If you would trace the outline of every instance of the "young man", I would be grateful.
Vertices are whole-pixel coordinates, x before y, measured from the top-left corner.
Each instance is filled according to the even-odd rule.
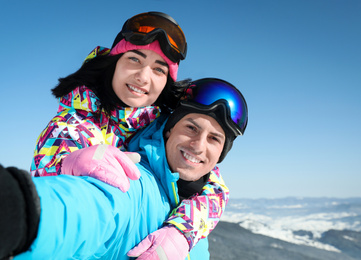
[[[129,190],[125,193],[98,180],[88,177],[77,177],[64,175],[30,179],[13,169],[2,169],[0,185],[7,185],[7,194],[1,194],[1,201],[10,201],[17,196],[20,202],[22,193],[34,194],[25,198],[29,200],[18,204],[17,209],[8,204],[0,218],[13,214],[17,217],[17,224],[8,217],[6,226],[2,226],[1,234],[9,234],[5,238],[1,236],[1,241],[8,241],[8,251],[2,248],[0,258],[25,251],[15,259],[48,259],[52,258],[63,259],[69,258],[84,259],[98,258],[115,259],[126,259],[130,256],[136,257],[140,255],[139,259],[182,259],[186,257],[189,246],[184,236],[174,236],[175,240],[165,240],[157,239],[157,244],[153,245],[154,237],[159,237],[158,229],[162,227],[164,221],[172,210],[179,204],[180,199],[189,197],[200,192],[207,181],[209,173],[219,161],[223,160],[237,136],[243,134],[247,124],[247,105],[241,93],[229,83],[216,79],[204,79],[193,82],[179,106],[169,118],[162,116],[135,137],[129,145],[129,151],[138,151],[142,159],[137,165],[141,173],[139,180],[131,181]],[[189,253],[190,259],[209,259],[207,239],[202,239]],[[213,208],[210,200],[199,201],[199,208],[204,203],[215,215],[219,209]],[[20,221],[26,228],[14,233]],[[178,232],[175,225],[168,228],[169,232]],[[37,202],[40,196],[41,212]],[[94,149],[104,149],[101,145]],[[139,246],[129,252],[135,245]]]

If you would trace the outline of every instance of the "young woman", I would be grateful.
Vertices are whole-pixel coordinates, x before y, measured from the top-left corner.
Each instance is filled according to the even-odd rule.
[[[124,192],[129,188],[129,178],[138,179],[140,174],[128,174],[120,168],[127,165],[121,151],[126,150],[128,142],[135,132],[151,123],[162,113],[168,113],[178,101],[178,90],[175,86],[179,62],[186,57],[187,45],[185,37],[180,27],[173,18],[163,13],[151,12],[137,15],[127,20],[114,42],[111,50],[105,48],[97,47],[88,57],[80,69],[74,73],[59,80],[59,84],[52,91],[60,103],[57,115],[49,123],[38,139],[31,167],[31,174],[36,177],[64,174],[77,175],[88,175],[118,187]],[[228,200],[228,191],[216,167],[211,173],[209,180],[202,190],[202,194],[189,199],[187,193],[180,197],[185,198],[165,223],[181,230],[177,234],[186,237],[189,247],[185,250],[190,250],[198,240],[208,235],[218,222]],[[93,146],[107,144],[106,150],[96,155]],[[212,209],[200,207],[204,200],[211,203]],[[86,157],[88,161],[77,159]]]

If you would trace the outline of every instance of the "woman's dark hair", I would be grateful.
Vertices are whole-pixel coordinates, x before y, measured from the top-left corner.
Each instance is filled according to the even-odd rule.
[[[112,56],[107,55],[105,56],[98,56],[84,63],[78,71],[66,77],[59,79],[59,84],[52,89],[52,93],[57,99],[69,93],[77,87],[85,85],[88,88],[92,90],[99,99],[101,104],[100,106],[109,114],[113,110],[118,107],[128,106],[118,98],[112,87],[112,81],[117,62],[123,54],[119,54]],[[173,79],[168,75],[167,82],[165,87],[154,104],[160,107],[163,112],[169,112],[174,109],[184,88],[185,83],[175,83]]]
[[[94,58],[83,64],[79,70],[72,74],[66,77],[59,79],[59,83],[56,87],[52,89],[52,93],[55,97],[59,98],[69,93],[77,87],[84,85],[93,91],[100,100],[102,109],[103,107],[108,114],[112,110],[118,106],[123,106],[124,104],[116,95],[113,90],[112,85],[112,80],[116,65],[118,60],[123,54],[118,55],[110,56],[98,56]]]

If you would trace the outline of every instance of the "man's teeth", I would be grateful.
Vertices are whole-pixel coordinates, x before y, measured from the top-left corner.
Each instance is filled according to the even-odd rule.
[[[146,92],[143,91],[130,85],[127,85],[130,89],[136,92],[141,94],[145,94]]]
[[[188,160],[194,163],[200,163],[201,161],[184,152],[182,152],[183,156]]]

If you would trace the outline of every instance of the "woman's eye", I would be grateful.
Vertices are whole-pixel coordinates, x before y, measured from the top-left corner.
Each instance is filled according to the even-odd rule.
[[[160,73],[162,74],[166,74],[166,72],[161,68],[156,68],[155,70]]]
[[[137,62],[139,62],[139,59],[135,57],[129,57],[130,60]]]

